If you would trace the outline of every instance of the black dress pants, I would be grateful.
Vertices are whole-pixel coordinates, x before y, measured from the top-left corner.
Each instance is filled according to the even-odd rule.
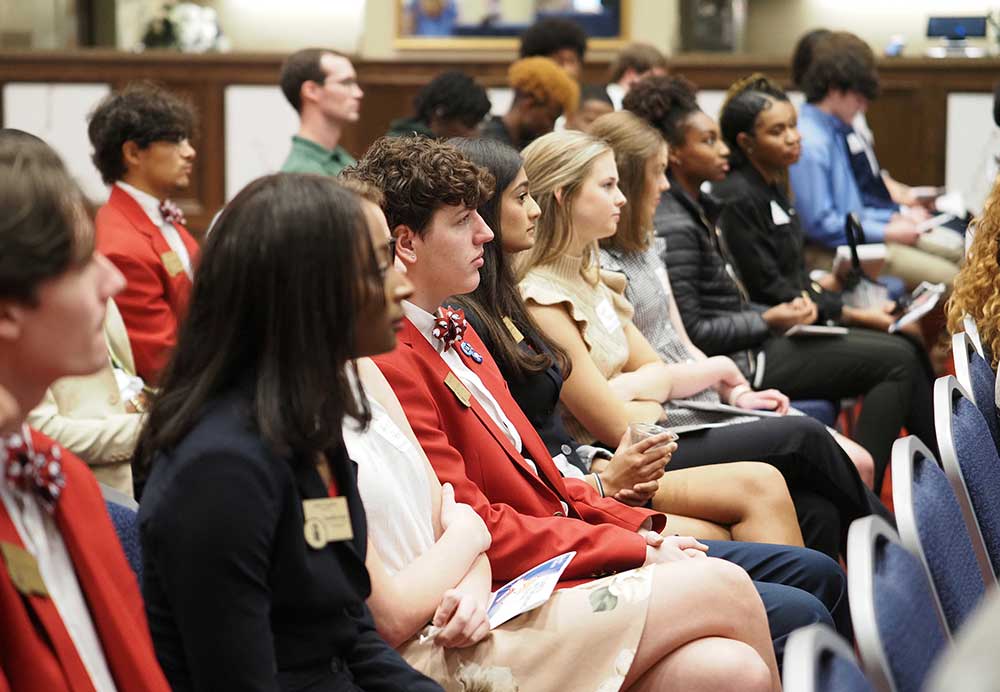
[[[780,471],[785,479],[795,506],[806,547],[825,553],[835,559],[846,546],[846,531],[854,519],[876,513],[891,520],[888,511],[863,483],[853,463],[820,422],[805,416],[785,416],[684,433],[678,441],[678,447],[667,468],[673,470],[737,461],[756,461],[770,464]]]
[[[792,399],[839,399],[858,396],[864,396],[853,438],[871,453],[875,463],[875,492],[880,492],[885,471],[890,461],[892,445],[903,425],[937,454],[933,422],[931,381],[923,362],[925,357],[920,349],[904,335],[891,335],[867,329],[851,329],[846,336],[796,338],[776,337],[767,340],[764,345],[766,360],[762,388],[778,388]]]

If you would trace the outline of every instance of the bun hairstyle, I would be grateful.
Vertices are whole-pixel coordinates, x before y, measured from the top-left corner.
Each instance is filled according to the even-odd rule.
[[[719,122],[721,133],[730,150],[730,162],[733,169],[748,164],[747,156],[738,144],[738,135],[744,133],[753,137],[757,119],[761,112],[768,109],[774,101],[789,102],[788,97],[778,84],[761,73],[755,73],[734,83],[728,90],[720,112]]]
[[[685,135],[685,121],[691,115],[701,110],[696,99],[697,87],[682,76],[661,76],[651,75],[638,80],[631,88],[623,101],[623,108],[635,114],[657,129],[670,146],[683,146]]]

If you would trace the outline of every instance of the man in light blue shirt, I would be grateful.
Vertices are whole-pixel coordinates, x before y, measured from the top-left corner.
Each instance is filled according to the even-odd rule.
[[[884,242],[888,246],[884,273],[902,278],[909,288],[924,280],[950,284],[958,268],[954,263],[934,253],[932,248],[923,246],[923,234],[914,219],[889,208],[865,205],[851,165],[852,154],[863,151],[864,144],[850,124],[880,92],[873,52],[860,38],[845,32],[833,32],[816,44],[811,63],[800,80],[807,102],[800,111],[799,129],[802,135],[802,153],[798,162],[790,168],[790,181],[805,232],[811,242],[831,250],[846,243],[845,218],[848,213],[858,214],[868,242]]]

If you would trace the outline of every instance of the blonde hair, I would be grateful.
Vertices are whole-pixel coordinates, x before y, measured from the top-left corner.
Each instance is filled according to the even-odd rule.
[[[647,249],[652,232],[652,216],[644,198],[647,187],[647,164],[651,158],[657,155],[666,142],[656,129],[631,112],[619,111],[602,116],[592,123],[591,135],[605,141],[612,147],[619,175],[619,187],[628,201],[621,211],[621,215],[615,235],[601,241],[601,246],[615,248],[628,252],[640,252]]]
[[[519,275],[522,276],[533,267],[550,263],[565,254],[572,241],[571,213],[574,201],[595,160],[602,155],[613,152],[607,143],[580,131],[566,130],[547,134],[537,139],[521,152],[533,197],[541,209],[541,215],[535,225],[535,245],[519,264]],[[584,250],[583,268],[589,267],[596,259],[596,243]],[[562,200],[556,199],[557,192]]]
[[[1000,262],[997,257],[1000,250],[1000,178],[997,179],[981,214],[974,222],[975,234],[963,265],[955,278],[953,291],[947,305],[948,324],[949,332],[956,333],[964,330],[963,318],[966,313],[972,317],[978,328],[982,343],[989,350],[992,368],[996,369],[1000,355]]]
[[[512,63],[508,70],[508,85],[517,92],[529,95],[540,103],[554,103],[560,105],[564,114],[573,114],[579,104],[580,88],[576,81],[570,77],[568,73],[554,61],[549,58],[536,56],[523,58]]]

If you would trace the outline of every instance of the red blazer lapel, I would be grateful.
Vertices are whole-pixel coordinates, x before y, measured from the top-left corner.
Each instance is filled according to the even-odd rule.
[[[58,679],[64,682],[66,689],[83,692],[93,692],[93,687],[86,669],[53,601],[49,597],[33,595],[25,597],[18,593],[11,580],[5,566],[0,566],[0,602],[3,606],[3,621],[0,625],[0,639],[7,650],[0,658],[12,681],[16,686],[22,672],[29,679],[51,682]],[[24,548],[23,542],[4,506],[0,503],[0,541]],[[18,671],[17,666],[40,666],[38,671]],[[45,656],[42,651],[48,651],[52,656]],[[30,661],[17,660],[30,656]]]
[[[553,492],[572,509],[573,503],[562,481],[562,477],[543,444],[532,444],[537,434],[526,420],[523,426],[516,418],[524,418],[519,408],[510,396],[506,384],[478,336],[470,327],[464,337],[483,358],[483,363],[476,363],[462,352],[460,356],[475,371],[517,429],[522,439],[522,452],[518,452],[508,437],[498,426],[473,394],[470,408],[485,428],[504,450],[514,463],[530,480],[549,492]],[[401,340],[414,349],[423,360],[431,365],[438,379],[442,382],[452,371],[437,351],[407,318]],[[538,473],[525,461],[525,455],[532,459],[538,469]]]
[[[136,230],[149,238],[152,247],[157,256],[162,259],[165,254],[173,252],[159,228],[152,221],[136,200],[130,195],[118,186],[114,184],[108,204],[119,210]],[[170,277],[170,281],[175,285],[175,290],[180,300],[180,307],[185,306],[192,281],[185,271],[181,271]],[[197,243],[184,226],[174,224],[189,254],[193,267],[199,251]]]
[[[131,690],[164,690],[169,689],[156,660],[137,581],[125,558],[96,483],[91,473],[78,459],[64,460],[66,484],[57,506],[55,517],[97,630],[109,668],[119,688]],[[54,443],[36,433],[34,442],[37,449]]]

